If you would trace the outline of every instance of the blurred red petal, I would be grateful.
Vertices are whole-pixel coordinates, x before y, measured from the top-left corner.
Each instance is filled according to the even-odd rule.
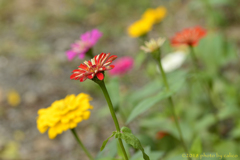
[[[99,80],[103,80],[104,78],[104,77],[103,73],[99,72],[96,74],[96,75]]]

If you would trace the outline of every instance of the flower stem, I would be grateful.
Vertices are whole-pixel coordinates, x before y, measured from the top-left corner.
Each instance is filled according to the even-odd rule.
[[[72,129],[71,130],[71,131],[77,141],[84,151],[90,160],[93,160],[93,158],[86,148],[81,141],[77,134],[75,130],[75,128],[74,128]]]
[[[115,113],[114,110],[111,100],[105,85],[104,81],[103,80],[99,82],[98,83],[104,94],[106,100],[108,104],[110,112],[112,116],[117,132],[120,132],[120,129],[118,121]],[[118,138],[118,140],[120,144],[120,146],[122,150],[123,154],[125,158],[125,160],[128,160],[128,157],[123,144],[122,139]]]
[[[189,45],[191,58],[192,58],[192,62],[195,68],[196,73],[198,70],[198,63],[197,58],[194,51],[193,47]]]
[[[209,101],[209,102],[212,107],[214,114],[215,119],[218,124],[219,120],[219,119],[216,112],[215,111],[216,109],[215,104],[218,104],[216,103],[215,102],[214,97],[211,93],[211,88],[207,85],[201,83],[203,83],[200,79],[200,84],[203,89],[207,94]],[[199,70],[197,63],[197,59],[195,53],[195,52],[192,46],[189,46],[192,59],[192,61],[195,67],[195,73],[198,74]]]
[[[93,51],[93,49],[91,48],[87,51],[86,55],[90,57],[91,59],[94,58]]]
[[[168,99],[171,107],[172,113],[174,118],[175,124],[179,133],[180,139],[183,147],[185,151],[185,153],[189,155],[189,153],[186,145],[184,141],[182,133],[178,120],[175,110],[175,108],[171,95]],[[161,61],[159,58],[158,61],[157,60],[161,73],[165,86],[167,89],[167,91],[171,91],[170,90],[166,76],[165,72],[164,71],[162,66]],[[189,158],[188,156],[188,160],[191,160],[190,156]]]

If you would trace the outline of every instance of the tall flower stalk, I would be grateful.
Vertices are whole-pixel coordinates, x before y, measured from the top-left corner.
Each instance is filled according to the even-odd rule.
[[[170,88],[167,80],[165,72],[162,66],[161,60],[160,59],[161,55],[161,51],[160,48],[164,42],[165,40],[164,38],[160,38],[157,40],[151,39],[150,41],[145,43],[146,46],[143,46],[140,48],[146,52],[152,53],[151,54],[153,58],[156,62],[159,67],[159,68],[161,72],[162,78],[165,86],[168,92],[170,92]],[[172,96],[169,96],[168,101],[169,101],[172,113],[180,138],[180,140],[182,144],[183,148],[185,152],[185,153],[189,155],[188,149],[183,138],[182,132],[180,126],[176,113],[174,103],[172,99]],[[190,156],[189,158],[188,156],[188,160],[191,160]]]
[[[185,152],[188,154],[189,154],[188,149],[183,138],[182,132],[180,126],[176,113],[174,103],[172,99],[172,96],[169,96],[168,101],[169,101],[172,113],[172,114],[174,118],[175,123],[180,137],[181,142]],[[166,88],[169,93],[170,91],[169,85],[168,83],[165,72],[164,72],[161,62],[160,57],[160,55],[158,59],[156,59],[158,63],[158,65],[160,69],[163,81]],[[159,56],[161,53],[160,48],[159,50]],[[189,158],[188,156],[188,160],[191,160],[190,156]]]
[[[73,70],[72,74],[73,73],[70,77],[71,79],[78,80],[81,82],[85,81],[86,79],[90,79],[97,83],[99,85],[103,92],[106,100],[108,104],[110,112],[114,122],[117,132],[119,133],[121,132],[119,124],[109,95],[104,82],[104,71],[113,69],[114,67],[114,65],[110,65],[112,62],[114,60],[118,57],[114,55],[110,56],[110,53],[106,54],[107,53],[102,53],[89,60],[90,61],[86,61],[82,64],[80,64],[79,68],[74,70]],[[125,160],[128,160],[127,154],[126,152],[121,138],[118,138],[119,143],[123,153]]]
[[[94,81],[99,85],[102,90],[104,95],[109,107],[110,112],[114,122],[117,132],[120,132],[120,128],[117,117],[116,116],[112,103],[112,102],[108,93],[107,89],[105,85],[104,80],[100,81],[98,80]],[[118,138],[119,143],[124,156],[125,160],[128,160],[128,157],[126,152],[121,138]]]
[[[219,122],[219,119],[215,111],[216,110],[215,103],[216,105],[213,95],[210,93],[212,92],[210,87],[206,84],[201,81],[203,80],[201,80],[199,81],[201,86],[205,91],[207,94],[210,104],[212,107],[214,115],[216,122]],[[196,56],[195,53],[193,46],[189,45],[190,52],[193,64],[195,68],[195,73],[198,75],[199,72],[198,61]]]

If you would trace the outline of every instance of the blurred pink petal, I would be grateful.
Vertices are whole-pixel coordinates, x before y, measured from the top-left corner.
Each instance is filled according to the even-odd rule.
[[[86,52],[94,46],[102,35],[102,34],[99,30],[95,29],[92,29],[94,30],[85,33],[80,36],[80,40],[77,40],[75,43],[71,44],[71,50],[67,51],[66,53],[69,61],[73,60],[77,55],[80,59],[83,59],[85,56]]]
[[[133,68],[134,61],[133,58],[129,57],[124,57],[120,58],[112,64],[116,66],[111,70],[109,71],[110,75],[122,75],[124,74]]]
[[[73,60],[73,59],[76,55],[76,53],[71,50],[70,50],[66,52],[67,57],[69,61]]]

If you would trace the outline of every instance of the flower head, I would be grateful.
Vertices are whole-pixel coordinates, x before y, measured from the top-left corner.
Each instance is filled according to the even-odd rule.
[[[149,19],[153,21],[153,23],[158,23],[162,21],[162,20],[166,15],[167,11],[165,7],[161,6],[159,6],[159,7],[155,9],[151,8],[147,9],[142,16],[143,19]]]
[[[14,107],[20,104],[21,100],[20,96],[18,92],[14,90],[10,91],[7,95],[7,100],[10,105]]]
[[[171,53],[167,54],[166,56],[161,59],[162,66],[165,72],[171,72],[181,67],[181,66],[184,62],[186,60],[187,54],[186,52],[179,50],[178,51]],[[160,73],[160,70],[159,71]]]
[[[107,53],[102,53],[96,56],[92,59],[88,61],[86,61],[82,64],[80,64],[79,68],[72,71],[73,74],[69,77],[72,79],[76,80],[80,80],[80,82],[82,82],[86,80],[88,77],[88,79],[92,79],[96,76],[99,80],[103,80],[104,79],[104,75],[102,72],[106,70],[110,70],[114,68],[114,65],[110,65],[114,59],[115,60],[118,57],[115,55],[110,56],[110,53],[106,54]]]
[[[172,38],[171,43],[174,45],[178,45],[183,44],[191,46],[193,46],[197,45],[198,41],[203,37],[206,35],[206,30],[202,28],[197,26],[198,27],[188,28],[183,30],[183,31],[176,33],[176,35]]]
[[[134,38],[139,37],[149,32],[152,28],[153,23],[151,19],[141,19],[135,22],[131,25],[128,28],[128,34],[132,37]]]
[[[81,93],[76,96],[72,94],[65,97],[64,99],[58,100],[52,103],[50,107],[42,109],[41,108],[38,112],[39,115],[37,119],[37,127],[40,132],[43,133],[48,129],[48,134],[50,139],[54,139],[57,135],[62,133],[64,131],[75,128],[79,122],[83,120],[87,120],[89,118],[90,114],[89,108],[90,109],[94,108],[90,105],[89,100],[90,102],[91,98],[88,94]]]
[[[116,61],[113,63],[115,67],[111,70],[109,71],[110,75],[122,75],[126,73],[128,71],[132,69],[134,62],[133,58],[129,57],[123,57],[121,58],[120,58]]]
[[[158,23],[162,21],[162,20],[166,15],[167,10],[166,9],[165,7],[159,6],[159,7],[155,9],[151,8],[147,9],[143,14],[140,20],[139,20],[135,22],[131,25],[128,28],[128,34],[132,37],[134,38],[139,37],[146,34],[150,31],[151,31],[152,27],[155,23]]]
[[[158,38],[157,40],[151,39],[148,43],[146,40],[145,45],[146,46],[142,46],[139,48],[146,52],[149,53],[153,52],[161,47],[165,41],[165,38],[160,38],[162,37]]]
[[[83,59],[85,56],[86,52],[90,49],[97,43],[98,39],[102,37],[102,33],[98,30],[96,29],[92,29],[94,30],[85,33],[80,36],[80,40],[78,40],[74,43],[71,46],[71,50],[68,50],[66,53],[67,56],[69,60],[73,60],[77,55],[80,59]]]

